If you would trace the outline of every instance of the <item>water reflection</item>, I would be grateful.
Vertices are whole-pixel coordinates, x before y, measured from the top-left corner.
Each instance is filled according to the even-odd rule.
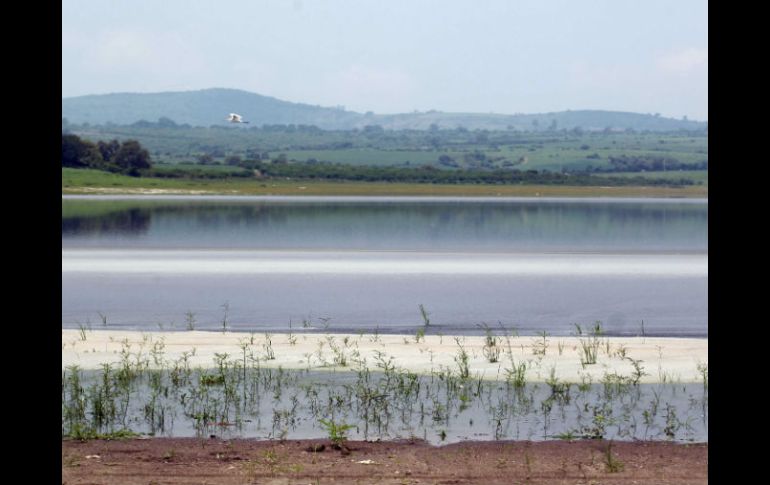
[[[627,203],[605,202],[589,203],[521,201],[466,202],[455,200],[429,203],[409,202],[362,202],[353,204],[339,201],[286,203],[260,200],[240,201],[85,201],[64,199],[62,216],[62,244],[66,247],[141,247],[198,248],[203,247],[313,249],[379,249],[512,251],[707,251],[707,205],[687,203]]]
[[[332,318],[330,330],[355,332],[363,329],[412,333],[420,326],[419,304],[429,308],[436,326],[446,333],[479,333],[479,322],[514,324],[523,333],[566,333],[577,323],[588,324],[599,319],[614,335],[638,334],[642,324],[648,335],[708,335],[708,204],[690,201],[654,200],[548,200],[386,199],[284,198],[106,199],[62,199],[62,327],[76,328],[107,315],[111,326],[136,329],[178,326],[188,312],[196,313],[200,328],[213,329],[222,324],[221,306],[227,301],[232,329],[248,331],[286,330],[288,323],[322,316]]]
[[[110,235],[133,236],[146,233],[149,227],[152,216],[152,211],[145,208],[127,208],[127,209],[115,211],[97,215],[86,215],[74,217],[62,217],[62,238],[74,235],[88,234],[95,236],[106,234]]]

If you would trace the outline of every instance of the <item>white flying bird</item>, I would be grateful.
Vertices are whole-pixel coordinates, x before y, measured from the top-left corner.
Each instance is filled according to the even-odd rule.
[[[242,116],[231,112],[226,120],[231,122],[234,123],[249,123],[249,121],[244,121],[242,120]]]

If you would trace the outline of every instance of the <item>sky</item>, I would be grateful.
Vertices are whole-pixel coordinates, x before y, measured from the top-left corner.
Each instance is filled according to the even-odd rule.
[[[288,101],[381,114],[431,110],[507,114],[589,109],[657,113],[667,117],[708,120],[708,0],[142,0],[62,0],[62,97],[127,92],[189,91],[217,87],[240,89]]]

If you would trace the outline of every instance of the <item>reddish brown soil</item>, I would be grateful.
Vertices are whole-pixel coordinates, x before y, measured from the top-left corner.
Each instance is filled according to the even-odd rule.
[[[180,438],[157,438],[111,441],[62,441],[62,484],[207,484],[211,485],[234,484],[473,484],[704,484],[708,482],[708,444],[685,445],[659,442],[612,442],[611,455],[618,469],[610,470],[607,457],[608,441],[492,442],[467,442],[436,447],[420,441],[394,442],[349,442],[350,453],[332,449],[328,441],[271,441]],[[325,443],[325,450],[318,452],[307,451],[310,445]]]

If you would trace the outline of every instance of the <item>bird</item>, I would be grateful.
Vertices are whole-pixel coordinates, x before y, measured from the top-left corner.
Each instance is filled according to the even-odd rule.
[[[226,120],[231,122],[234,123],[249,123],[249,121],[244,121],[242,120],[242,116],[234,113],[230,113]]]

